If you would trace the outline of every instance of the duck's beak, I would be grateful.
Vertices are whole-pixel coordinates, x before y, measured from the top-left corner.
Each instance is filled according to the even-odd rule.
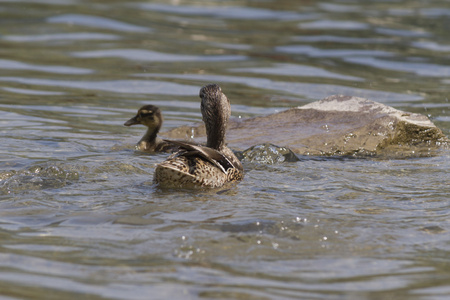
[[[135,116],[124,123],[125,126],[130,126],[138,124],[139,124],[141,123],[137,120],[137,116]]]

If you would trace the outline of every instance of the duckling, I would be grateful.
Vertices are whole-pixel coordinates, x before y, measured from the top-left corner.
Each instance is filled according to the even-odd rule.
[[[228,182],[237,181],[243,179],[243,167],[241,163],[231,150],[225,145],[225,136],[228,120],[231,114],[230,102],[217,84],[211,84],[201,88],[199,95],[201,99],[201,109],[203,120],[205,124],[207,136],[207,141],[206,146],[194,145],[176,141],[165,141],[179,147],[180,151],[172,155],[165,161],[157,165],[155,171],[153,181],[163,187],[181,187],[185,188],[206,187],[219,187]]]
[[[144,151],[149,152],[171,152],[179,150],[176,146],[161,139],[157,137],[157,135],[161,127],[163,122],[163,118],[161,112],[159,108],[153,105],[145,105],[140,108],[135,116],[123,124],[126,126],[130,126],[138,124],[142,124],[148,128],[146,133],[136,145],[136,150]]]

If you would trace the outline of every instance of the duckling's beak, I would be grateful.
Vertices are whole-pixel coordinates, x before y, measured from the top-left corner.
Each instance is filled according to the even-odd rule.
[[[140,124],[140,123],[137,118],[137,116],[135,116],[124,123],[125,126],[130,126],[138,124]]]

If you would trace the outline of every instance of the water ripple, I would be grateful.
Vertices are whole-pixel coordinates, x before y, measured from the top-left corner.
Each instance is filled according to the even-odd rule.
[[[431,35],[431,34],[422,30],[418,31],[418,30],[395,29],[389,28],[377,28],[376,27],[375,32],[382,34],[391,36],[408,37],[426,37]]]
[[[361,6],[353,5],[340,4],[328,3],[319,3],[319,7],[323,10],[324,10],[329,12],[338,13],[359,12],[364,9]]]
[[[27,95],[62,95],[66,94],[64,92],[46,91],[31,89],[26,89],[7,87],[3,87],[2,89],[9,92],[14,93],[22,94]]]
[[[341,94],[362,97],[381,102],[392,101],[418,101],[423,99],[423,97],[416,95],[364,89],[328,84],[317,84],[297,82],[291,82],[275,81],[264,78],[244,77],[220,75],[206,74],[153,74],[137,74],[136,76],[168,78],[175,78],[191,80],[201,80],[207,82],[225,82],[241,84],[257,88],[269,90],[276,90],[281,92],[310,98],[311,99],[321,99],[333,94]]]
[[[72,5],[77,4],[77,0],[0,0],[0,4],[2,2],[11,2],[26,3],[30,3],[37,4],[35,3],[42,4],[61,5]]]
[[[377,58],[367,57],[348,57],[343,59],[347,62],[369,66],[376,68],[388,70],[408,72],[414,73],[420,76],[433,77],[446,77],[450,76],[450,66],[446,66],[426,63],[408,62],[394,61],[382,60]]]
[[[73,52],[71,54],[76,57],[87,58],[119,57],[125,59],[143,61],[170,62],[195,62],[195,61],[199,62],[210,61],[214,62],[221,61],[235,61],[244,60],[248,57],[240,55],[190,55],[172,54],[140,49],[110,49],[106,50],[99,50],[89,51]]]
[[[52,73],[65,74],[89,74],[94,72],[89,69],[73,67],[63,66],[49,66],[29,64],[17,61],[12,60],[0,59],[0,69],[21,70],[26,70],[46,72]]]
[[[261,74],[267,74],[287,76],[317,77],[328,78],[332,78],[344,80],[359,81],[364,81],[364,78],[343,75],[341,74],[330,72],[320,68],[310,66],[289,64],[283,64],[279,63],[281,64],[276,64],[272,67],[238,68],[229,69],[229,71],[234,72],[244,72]]]
[[[442,52],[450,52],[450,45],[444,45],[431,41],[416,41],[418,42],[413,42],[411,45],[414,47],[435,51]]]
[[[433,18],[437,17],[450,16],[450,9],[448,8],[439,7],[436,7],[432,8],[424,8],[419,10],[419,13],[424,16],[427,17]]]
[[[391,38],[382,38],[374,37],[370,38],[350,37],[343,36],[323,35],[306,35],[302,36],[291,37],[291,41],[308,42],[332,42],[337,43],[360,44],[391,44],[395,41]]]
[[[7,41],[20,42],[45,42],[49,41],[70,40],[82,40],[86,41],[91,40],[117,40],[121,38],[116,35],[110,34],[96,33],[82,32],[77,33],[61,33],[49,34],[27,35],[9,35],[1,36],[0,38]]]
[[[88,90],[99,90],[114,93],[146,94],[169,95],[180,95],[187,96],[198,95],[199,88],[198,86],[188,85],[152,80],[122,80],[100,81],[81,81],[49,79],[28,78],[14,77],[0,77],[0,81],[34,85],[70,88]]]
[[[165,119],[162,130],[201,121],[199,87],[212,81],[220,84],[232,103],[233,116],[251,117],[265,115],[337,93],[368,98],[410,111],[429,115],[446,133],[450,132],[448,101],[450,40],[447,30],[449,10],[447,0],[423,1],[356,1],[340,0],[296,1],[292,0],[210,1],[0,0],[0,132],[2,137],[0,147],[0,294],[9,299],[84,298],[145,299],[198,299],[274,299],[399,298],[445,299],[449,285],[448,258],[450,252],[448,182],[449,151],[435,157],[411,159],[358,159],[303,156],[299,162],[271,164],[244,162],[245,180],[221,191],[162,191],[151,184],[155,166],[169,155],[134,152],[134,145],[143,135],[145,126],[126,128],[123,124],[143,103],[161,106]]]
[[[318,29],[339,30],[365,30],[369,28],[370,27],[368,24],[360,22],[354,21],[346,21],[324,20],[316,20],[318,21],[314,21],[306,23],[302,23],[298,25],[299,28],[304,29]]]
[[[146,27],[138,26],[119,21],[118,21],[103,17],[94,16],[79,14],[65,14],[62,15],[50,17],[46,20],[50,23],[63,23],[73,25],[85,26],[97,28],[107,29],[126,32],[148,32],[153,30]]]
[[[234,6],[203,6],[171,5],[155,3],[142,3],[137,5],[142,9],[166,13],[201,16],[224,18],[230,19],[253,20],[299,20],[316,18],[318,14],[302,14],[289,11],[279,11],[257,8]]]
[[[393,53],[386,51],[382,50],[348,49],[322,49],[310,46],[304,45],[288,45],[286,46],[279,46],[275,47],[275,50],[286,53],[295,54],[303,54],[312,57],[336,57],[336,58],[352,56],[393,56]]]

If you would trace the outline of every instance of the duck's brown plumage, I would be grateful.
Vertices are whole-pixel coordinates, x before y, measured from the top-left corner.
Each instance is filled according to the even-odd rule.
[[[159,108],[153,105],[145,105],[140,108],[135,116],[123,124],[126,126],[130,126],[134,125],[141,124],[147,127],[147,131],[141,139],[136,146],[136,150],[144,151],[149,152],[173,152],[179,150],[179,148],[170,143],[159,138],[157,135],[161,127],[163,122],[163,118],[161,112]]]
[[[225,136],[228,120],[231,114],[230,102],[217,84],[212,84],[204,87],[200,90],[201,108],[204,123],[206,128],[207,138],[207,142],[206,147],[189,144],[182,142],[165,141],[179,147],[180,151],[172,155],[165,161],[157,165],[154,175],[154,182],[164,187],[219,187],[228,182],[240,180],[243,178],[243,168],[241,163],[234,154],[225,144]]]

